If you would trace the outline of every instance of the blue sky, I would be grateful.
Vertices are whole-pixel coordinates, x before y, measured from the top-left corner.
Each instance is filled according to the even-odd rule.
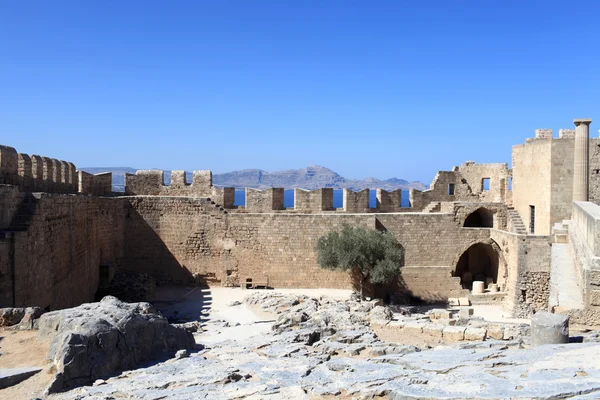
[[[326,166],[349,178],[394,177],[430,182],[437,170],[448,169],[469,159],[478,162],[510,162],[510,146],[526,141],[536,127],[571,128],[573,118],[593,117],[592,134],[596,138],[600,124],[600,31],[597,27],[600,5],[597,1],[245,1],[42,1],[12,2],[0,0],[0,142],[25,153],[45,155],[74,162],[78,166],[130,166],[139,168],[210,169],[217,173],[252,167],[272,171],[316,164]]]

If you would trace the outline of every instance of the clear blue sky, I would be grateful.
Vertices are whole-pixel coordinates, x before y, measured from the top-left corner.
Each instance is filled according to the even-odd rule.
[[[0,143],[16,147],[18,151],[70,160],[78,166],[130,166],[138,168],[207,169],[220,172],[253,167],[272,171],[316,164],[326,166],[349,178],[394,177],[430,182],[436,171],[470,160],[478,162],[510,162],[511,145],[525,142],[536,127],[571,128],[573,118],[591,117],[594,138],[600,127],[600,2],[596,1],[195,1],[0,1]]]

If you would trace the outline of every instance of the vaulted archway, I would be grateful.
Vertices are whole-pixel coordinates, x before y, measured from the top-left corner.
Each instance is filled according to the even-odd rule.
[[[475,243],[466,250],[460,257],[455,269],[454,276],[460,277],[463,288],[471,290],[473,281],[478,281],[498,283],[500,264],[501,261],[498,253],[491,244],[483,243]]]
[[[463,225],[463,227],[478,228],[493,228],[493,212],[483,207],[479,208],[467,216]]]

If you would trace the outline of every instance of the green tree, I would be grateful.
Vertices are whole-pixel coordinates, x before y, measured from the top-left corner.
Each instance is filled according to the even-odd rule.
[[[366,282],[373,284],[384,284],[390,282],[393,278],[398,276],[404,253],[402,248],[391,233],[365,229],[360,227],[353,227],[345,225],[340,232],[333,231],[318,239],[315,249],[318,255],[318,263],[323,268],[331,270],[345,270],[359,274],[360,282],[359,286],[361,297],[364,297],[364,287]]]

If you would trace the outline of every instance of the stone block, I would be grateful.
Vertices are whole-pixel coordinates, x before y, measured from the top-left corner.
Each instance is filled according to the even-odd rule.
[[[426,335],[434,339],[442,339],[443,335],[443,333],[444,325],[431,323],[430,323],[423,325],[423,335]]]
[[[410,323],[406,323],[403,329],[404,332],[408,334],[418,334],[418,335],[422,334],[423,330],[423,325],[425,324],[421,324],[416,322],[408,322]]]
[[[473,281],[473,291],[472,289],[473,294],[483,294],[484,292],[485,287],[485,283],[482,281],[477,280],[479,281]]]
[[[532,317],[531,322],[531,342],[532,346],[536,346],[548,344],[555,344],[568,343],[569,339],[569,316],[561,314],[553,314],[546,312],[539,312]]]
[[[497,324],[489,324],[487,328],[487,336],[493,339],[499,340],[503,340],[504,338],[504,329],[501,325]]]
[[[600,271],[590,271],[590,284],[596,286],[600,286]]]
[[[402,330],[406,324],[406,322],[402,321],[397,321],[391,320],[386,326],[387,329],[400,330]]]
[[[600,290],[592,290],[590,294],[589,300],[591,305],[596,306],[600,306]]]
[[[434,309],[430,311],[430,319],[432,320],[447,319],[451,318],[452,314],[451,311],[449,311],[445,309]]]
[[[444,341],[449,342],[454,342],[463,341],[466,328],[465,327],[457,326],[447,326],[443,328],[443,337]]]
[[[457,298],[449,298],[448,301],[448,305],[454,307],[459,306],[459,299]]]
[[[470,307],[463,307],[459,309],[459,319],[469,319],[474,313],[474,309]]]
[[[485,340],[487,331],[483,328],[473,327],[467,327],[464,334],[464,340],[471,341],[481,341]]]
[[[447,326],[453,326],[456,324],[457,320],[455,319],[441,319],[439,320],[435,320],[436,324],[439,324]]]
[[[462,306],[468,306],[470,305],[470,301],[467,297],[463,297],[458,299],[459,301],[459,305]]]

